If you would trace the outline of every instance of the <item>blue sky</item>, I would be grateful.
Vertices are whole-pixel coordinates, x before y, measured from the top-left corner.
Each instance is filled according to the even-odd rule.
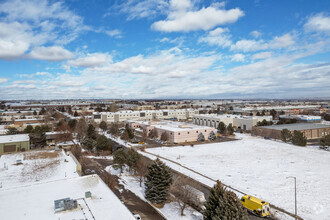
[[[330,97],[330,4],[328,0],[311,1],[307,0],[278,1],[246,0],[211,1],[193,0],[128,0],[124,1],[82,0],[53,1],[49,0],[9,0],[0,2],[0,99],[52,99],[75,98],[264,98],[291,98]]]

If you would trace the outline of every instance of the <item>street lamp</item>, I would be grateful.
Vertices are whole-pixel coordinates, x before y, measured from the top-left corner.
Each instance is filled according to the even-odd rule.
[[[296,177],[290,176],[288,178],[287,176],[287,180],[289,178],[293,178],[294,179],[295,191],[295,214],[297,217],[297,199],[296,184]]]

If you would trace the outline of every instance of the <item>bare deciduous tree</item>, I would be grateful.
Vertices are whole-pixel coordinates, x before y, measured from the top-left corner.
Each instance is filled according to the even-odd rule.
[[[184,216],[184,211],[186,208],[188,204],[196,206],[201,207],[203,202],[205,201],[205,199],[202,192],[193,187],[195,186],[188,177],[186,177],[178,176],[171,186],[170,192],[174,197],[174,199],[177,203],[180,208],[181,212],[181,216]]]
[[[137,162],[136,167],[136,173],[139,177],[140,187],[142,186],[142,182],[144,178],[148,171],[147,165],[148,167],[148,165],[144,158],[140,158]]]

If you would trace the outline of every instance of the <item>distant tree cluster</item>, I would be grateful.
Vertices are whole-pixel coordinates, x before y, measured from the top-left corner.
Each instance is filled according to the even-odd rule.
[[[284,118],[280,118],[278,122],[277,123],[278,125],[283,124],[290,124],[297,123],[297,119],[292,119]]]
[[[257,126],[266,126],[273,125],[273,122],[272,121],[268,121],[264,119],[265,120],[257,122]]]
[[[126,152],[124,149],[120,148],[114,152],[114,160],[113,160],[115,169],[116,168],[119,168],[121,173],[122,173],[122,170],[125,164],[129,167],[130,171],[132,171],[137,172],[138,168],[138,163],[141,158],[137,151],[133,150],[135,149],[130,149]]]
[[[221,122],[218,124],[218,128],[217,128],[219,133],[225,135],[225,134],[232,135],[234,131],[234,129],[232,125],[230,123],[227,127],[224,123],[225,122]]]
[[[330,114],[325,114],[323,118],[325,119],[323,120],[330,121]]]

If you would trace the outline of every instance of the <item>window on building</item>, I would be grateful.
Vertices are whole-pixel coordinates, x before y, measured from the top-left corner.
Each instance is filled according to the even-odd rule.
[[[198,131],[195,132],[198,133]]]
[[[180,133],[177,134],[180,135]]]
[[[189,132],[186,133],[189,134]]]

